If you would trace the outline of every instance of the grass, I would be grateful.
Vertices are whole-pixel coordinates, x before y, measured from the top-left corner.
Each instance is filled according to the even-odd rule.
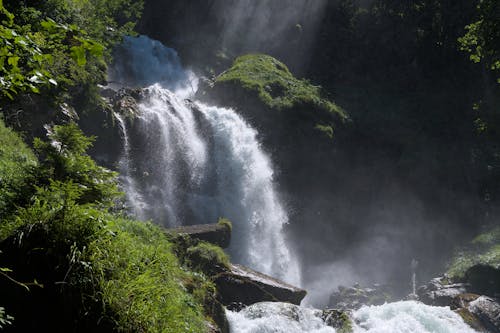
[[[500,270],[500,227],[496,227],[488,232],[482,233],[473,239],[467,249],[460,252],[453,258],[448,267],[447,273],[451,279],[458,280],[463,279],[467,270],[472,267],[479,264],[490,266]]]
[[[348,118],[342,109],[332,102],[322,97],[322,92],[321,87],[313,85],[308,81],[295,78],[286,66],[281,62],[271,56],[260,54],[249,54],[237,58],[230,69],[224,72],[216,78],[216,83],[237,83],[247,90],[256,92],[261,100],[268,106],[275,109],[282,110],[292,108],[296,106],[309,106],[332,113],[343,119]]]
[[[33,178],[31,170],[37,166],[37,160],[35,156],[18,135],[10,129],[5,126],[3,121],[0,118],[0,219],[3,219],[30,196],[30,189]],[[4,230],[6,226],[0,223],[0,240],[6,236],[10,231]]]
[[[108,314],[113,317],[118,331],[159,332],[203,332],[205,328],[205,321],[202,305],[186,289],[185,285],[194,281],[200,280],[200,276],[194,277],[194,273],[183,270],[172,251],[172,246],[160,228],[149,223],[136,222],[123,219],[114,219],[105,226],[106,234],[91,245],[92,261],[99,277],[99,282],[103,301]],[[203,291],[198,297],[203,297]]]

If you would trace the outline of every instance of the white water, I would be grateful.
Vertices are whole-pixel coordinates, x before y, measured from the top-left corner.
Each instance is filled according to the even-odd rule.
[[[228,320],[230,324],[230,332],[233,333],[335,333],[335,329],[326,326],[321,318],[321,311],[300,307],[286,303],[271,303],[265,302],[255,304],[244,309],[238,313],[229,311],[226,312]]]
[[[354,328],[354,333],[472,333],[476,332],[463,322],[460,316],[446,307],[437,307],[429,306],[413,301],[404,301],[377,306],[364,307],[353,313],[352,317],[355,323]],[[231,333],[290,333],[309,332],[319,333],[336,332],[333,328],[326,326],[320,318],[320,311],[283,303],[259,303],[246,308],[238,313],[227,311],[227,316],[230,323]]]
[[[176,54],[171,50],[144,37],[127,39],[122,53],[131,55],[132,64],[120,63],[113,73],[114,78],[125,77],[133,82],[132,86],[153,81],[159,82],[143,90],[145,97],[139,106],[140,115],[129,124],[118,115],[118,119],[124,138],[124,151],[120,165],[123,183],[129,204],[136,216],[169,226],[200,223],[215,223],[219,217],[228,217],[233,223],[232,241],[229,250],[233,262],[240,263],[293,284],[300,284],[299,267],[287,245],[283,228],[288,222],[288,216],[280,201],[274,184],[272,163],[257,139],[257,132],[232,110],[187,101],[183,99],[190,76],[182,68]],[[170,61],[165,72],[160,70],[162,61]],[[134,68],[126,75],[120,74],[125,68]],[[137,81],[132,80],[135,72],[139,72]],[[168,74],[172,73],[175,81],[168,80]],[[140,64],[146,64],[143,71]],[[176,90],[171,92],[166,87]]]

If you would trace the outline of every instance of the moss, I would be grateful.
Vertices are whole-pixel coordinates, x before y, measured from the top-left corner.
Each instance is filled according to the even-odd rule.
[[[224,218],[220,217],[217,223],[218,225],[226,227],[229,231],[232,231],[233,225],[232,227],[232,223],[229,219],[225,218]]]
[[[197,245],[189,247],[186,252],[186,256],[188,264],[191,268],[205,273],[211,275],[219,272],[223,270],[228,269],[230,265],[229,258],[225,252],[219,247],[215,245],[205,242],[199,242]]]
[[[345,112],[338,106],[329,100],[322,97],[321,87],[313,85],[306,80],[302,80],[295,78],[286,66],[276,59],[270,56],[261,54],[249,54],[237,58],[230,69],[224,72],[216,78],[216,83],[237,83],[245,89],[256,92],[261,100],[268,106],[272,108],[281,110],[288,109],[298,106],[309,105],[321,110],[325,110],[338,116],[342,119],[346,118]]]
[[[331,139],[333,139],[334,132],[333,127],[329,125],[325,125],[317,124],[315,127],[315,129],[319,130],[321,132]]]
[[[496,227],[489,231],[481,234],[474,238],[468,246],[463,250],[455,255],[448,266],[447,273],[452,280],[463,280],[468,269],[478,264],[490,266],[496,269],[500,269],[500,227]]]

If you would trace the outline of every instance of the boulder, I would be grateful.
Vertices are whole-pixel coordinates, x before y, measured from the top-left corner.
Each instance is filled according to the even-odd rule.
[[[169,229],[166,231],[172,234],[182,234],[189,235],[191,238],[211,243],[219,246],[223,248],[227,248],[229,246],[231,237],[231,230],[230,226],[220,223],[215,224],[208,224],[187,226],[183,226],[175,228]]]
[[[469,303],[468,310],[480,319],[483,325],[487,328],[489,332],[496,333],[500,333],[500,305],[498,300],[484,296],[482,296]]]
[[[439,277],[433,279],[427,284],[423,286],[419,287],[417,293],[419,297],[419,300],[426,304],[436,306],[450,306],[455,297],[468,292],[469,285],[464,283],[450,283],[446,277]]]
[[[298,305],[306,295],[306,291],[288,284],[284,282],[240,265],[231,264],[229,271],[221,273],[215,278],[215,282],[221,303],[227,305],[237,303],[241,303],[245,305],[250,305],[255,303],[268,301],[273,302],[286,302]]]
[[[465,280],[470,286],[471,291],[479,294],[486,295],[493,297],[500,297],[500,269],[492,266],[479,264],[471,267],[465,272]]]
[[[339,286],[337,291],[332,293],[330,297],[328,306],[331,308],[346,310],[356,310],[365,305],[380,305],[394,300],[392,296],[393,292],[389,286],[375,284],[370,288],[363,288],[358,284],[356,284],[352,287],[347,288],[343,286]]]

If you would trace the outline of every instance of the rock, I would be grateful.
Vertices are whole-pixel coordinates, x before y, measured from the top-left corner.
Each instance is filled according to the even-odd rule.
[[[496,333],[500,333],[500,305],[498,300],[484,296],[482,296],[469,303],[468,310],[480,319],[485,328],[492,332]]]
[[[454,298],[462,294],[467,293],[468,289],[468,284],[462,283],[457,283],[449,284],[447,277],[440,277],[433,279],[426,285],[419,287],[417,293],[419,297],[419,300],[426,304],[436,306],[449,306],[452,302]]]
[[[331,327],[335,328],[337,333],[348,333],[353,331],[352,322],[347,312],[342,311],[334,309],[326,309],[322,311],[321,317],[325,324]]]
[[[500,297],[500,269],[491,266],[485,265],[475,265],[468,269],[465,274],[465,280],[470,286],[471,291],[479,294],[486,295],[492,297]]]
[[[306,295],[306,291],[288,284],[279,280],[261,273],[254,271],[249,268],[240,265],[232,264],[229,271],[221,273],[215,278],[215,282],[219,295],[221,303],[227,305],[234,303],[241,303],[245,305],[250,305],[255,303],[268,301],[273,302],[286,302],[298,305]]]
[[[470,327],[479,332],[489,333],[490,331],[485,328],[481,321],[477,316],[473,314],[466,308],[461,308],[454,311],[457,313],[461,316],[465,323],[467,323]]]
[[[346,310],[356,310],[365,305],[381,305],[387,302],[393,301],[392,294],[393,294],[389,286],[386,286],[375,284],[370,288],[362,288],[359,284],[355,284],[353,287],[347,288],[343,286],[338,286],[338,291],[333,293],[330,298],[328,307],[332,308]]]
[[[219,223],[215,224],[207,224],[199,225],[185,226],[169,229],[167,229],[167,232],[173,234],[185,234],[190,236],[191,238],[211,243],[219,246],[223,248],[227,248],[229,246],[231,237],[231,229],[229,226],[222,224]]]
[[[469,303],[475,300],[480,297],[480,295],[469,293],[464,293],[466,294],[461,294],[453,298],[449,306],[453,310],[459,309],[462,308],[467,308],[469,305]]]

